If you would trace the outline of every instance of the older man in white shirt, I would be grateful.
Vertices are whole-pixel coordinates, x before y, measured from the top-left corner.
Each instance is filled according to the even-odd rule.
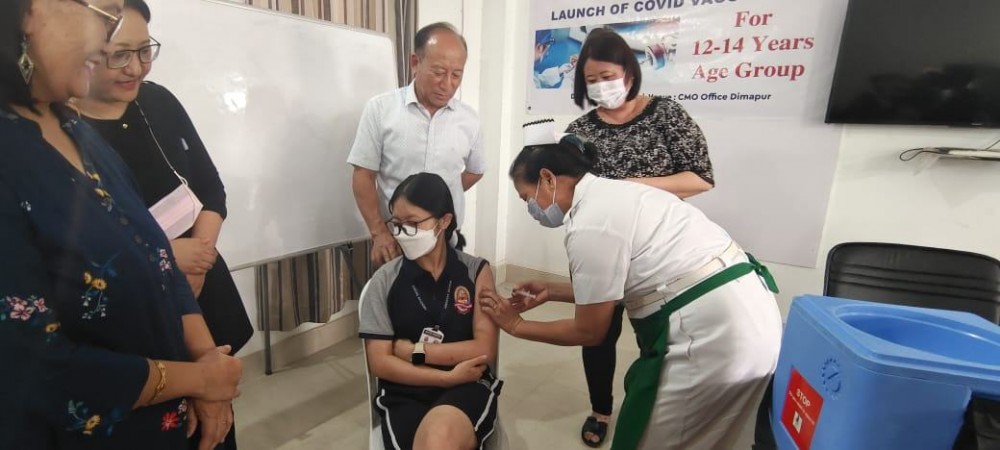
[[[409,58],[414,80],[410,85],[374,97],[366,105],[348,161],[354,168],[352,184],[357,205],[369,229],[373,241],[372,262],[380,266],[400,254],[397,245],[384,222],[389,217],[388,201],[398,184],[410,175],[420,172],[436,173],[446,181],[454,198],[458,224],[462,225],[464,217],[464,192],[481,179],[486,167],[478,116],[472,108],[454,97],[461,83],[467,56],[467,46],[464,39],[449,23],[435,23],[420,29],[415,37],[415,53]]]

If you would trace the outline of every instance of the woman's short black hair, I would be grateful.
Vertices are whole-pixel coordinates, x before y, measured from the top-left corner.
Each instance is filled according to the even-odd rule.
[[[32,0],[2,0],[0,4],[0,108],[6,108],[12,104],[32,108],[34,104],[29,87],[25,82],[18,68],[18,60],[22,53],[21,45],[25,38],[22,26],[23,21]]]
[[[628,93],[627,100],[631,100],[637,97],[641,89],[642,74],[639,63],[634,51],[620,35],[608,28],[597,28],[590,32],[581,49],[575,71],[574,94],[574,102],[583,109],[585,99],[591,105],[597,104],[588,96],[586,78],[584,74],[584,67],[589,59],[616,64],[623,67],[626,80],[632,79],[632,86]]]
[[[139,13],[143,18],[147,24],[151,22],[151,12],[149,7],[147,3],[143,0],[125,0],[124,5],[126,9],[133,9]]]
[[[390,199],[389,204],[390,213],[398,199],[404,198],[411,204],[427,211],[434,217],[440,219],[446,214],[451,214],[453,219],[445,231],[445,240],[450,242],[454,233],[458,235],[456,250],[462,250],[466,243],[464,236],[458,231],[458,220],[451,192],[445,181],[437,174],[421,172],[410,176],[397,186]]]
[[[509,175],[512,180],[530,183],[537,183],[540,178],[540,169],[547,169],[557,176],[567,176],[579,178],[591,171],[598,160],[597,147],[583,136],[567,134],[557,144],[533,145],[524,147],[511,165]]]

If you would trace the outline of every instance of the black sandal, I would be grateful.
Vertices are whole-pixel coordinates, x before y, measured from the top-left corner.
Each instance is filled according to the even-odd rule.
[[[603,422],[592,416],[588,416],[581,430],[581,438],[587,446],[594,448],[600,447],[604,442],[607,434],[608,426],[608,422]],[[588,439],[587,440],[586,433],[590,433],[597,436],[599,439],[595,442]]]

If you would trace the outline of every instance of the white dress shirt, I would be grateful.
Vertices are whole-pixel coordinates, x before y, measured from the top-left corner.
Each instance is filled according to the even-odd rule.
[[[457,224],[461,226],[464,216],[464,191],[461,179],[462,172],[481,174],[485,172],[485,158],[478,115],[470,106],[454,98],[433,116],[418,102],[412,82],[409,86],[394,90],[372,98],[365,107],[348,161],[352,165],[378,172],[377,181],[383,217],[388,218],[388,202],[397,186],[408,176],[421,172],[435,173],[441,176],[448,185],[455,204]]]

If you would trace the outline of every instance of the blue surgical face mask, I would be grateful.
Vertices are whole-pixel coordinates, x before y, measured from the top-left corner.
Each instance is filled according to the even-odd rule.
[[[528,200],[527,206],[529,214],[543,226],[550,228],[557,228],[563,225],[565,213],[559,207],[555,200],[555,187],[553,190],[553,195],[552,202],[548,208],[542,209],[537,202],[537,196],[539,191],[540,181],[536,185],[536,190],[535,197]]]

